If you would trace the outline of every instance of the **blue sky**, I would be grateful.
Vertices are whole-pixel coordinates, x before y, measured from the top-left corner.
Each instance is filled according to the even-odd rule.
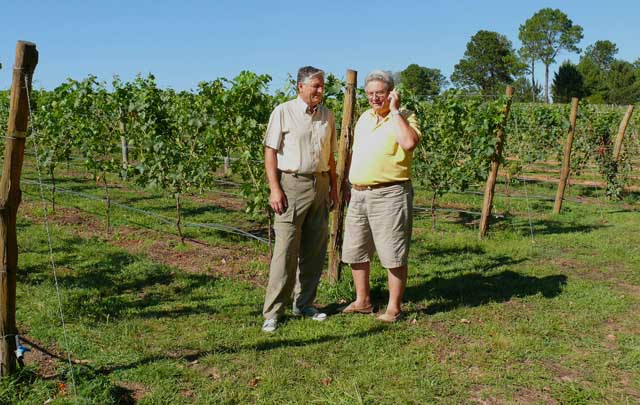
[[[80,79],[91,73],[108,82],[115,73],[129,81],[138,73],[154,73],[161,86],[180,90],[196,88],[198,82],[223,77],[232,78],[244,69],[273,76],[273,87],[283,86],[288,73],[294,73],[299,66],[311,64],[343,77],[347,68],[356,69],[361,77],[375,67],[398,72],[411,63],[440,69],[448,78],[464,53],[467,42],[480,29],[496,31],[507,36],[517,49],[519,42],[517,36],[519,25],[543,7],[559,8],[584,29],[583,49],[600,38],[616,42],[620,50],[618,58],[633,61],[640,57],[640,0],[602,1],[467,1],[338,1],[310,2],[273,0],[269,1],[135,1],[64,1],[7,0],[0,7],[1,18],[0,27],[0,88],[9,88],[16,41],[22,39],[35,42],[39,48],[40,60],[35,77],[36,87],[53,88],[69,77]],[[578,56],[564,53],[557,59],[578,61]],[[536,68],[542,74],[542,65]]]

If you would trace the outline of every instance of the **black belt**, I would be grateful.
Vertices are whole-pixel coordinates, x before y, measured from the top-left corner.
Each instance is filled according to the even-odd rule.
[[[409,180],[404,180],[402,181],[397,181],[381,183],[370,185],[364,185],[352,184],[351,187],[356,190],[359,191],[371,190],[383,188],[395,185],[405,184]]]
[[[314,178],[320,176],[327,175],[328,171],[321,172],[305,173],[299,173],[282,171],[281,173],[293,176],[293,177],[297,177]]]

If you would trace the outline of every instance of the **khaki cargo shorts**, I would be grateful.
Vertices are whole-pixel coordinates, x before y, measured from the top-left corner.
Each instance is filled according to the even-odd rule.
[[[413,210],[413,189],[410,181],[403,183],[375,189],[359,191],[352,188],[350,201],[345,221],[344,238],[342,252],[342,261],[348,264],[370,262],[375,250],[383,267],[387,268],[396,268],[407,264],[412,230]]]

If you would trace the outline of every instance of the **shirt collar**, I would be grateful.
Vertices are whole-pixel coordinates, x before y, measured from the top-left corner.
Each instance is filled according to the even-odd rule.
[[[313,110],[311,110],[307,103],[299,96],[296,99],[296,103],[301,112],[311,114],[315,113],[318,109],[320,105],[320,104],[316,105]]]
[[[372,108],[368,110],[370,117],[376,124],[376,125],[380,125],[385,122],[389,120],[391,116],[391,114],[389,113],[381,120],[378,123],[378,117],[374,109]]]

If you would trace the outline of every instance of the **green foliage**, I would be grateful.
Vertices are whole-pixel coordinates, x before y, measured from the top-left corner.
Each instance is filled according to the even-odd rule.
[[[615,59],[615,55],[618,51],[617,45],[609,41],[597,41],[593,45],[589,46],[578,64],[578,68],[585,78],[585,82],[589,102],[594,103],[623,104],[633,104],[640,101],[640,70],[637,65],[626,61]]]
[[[618,52],[618,48],[616,44],[607,40],[599,40],[587,47],[583,56],[581,59],[587,59],[593,61],[602,71],[607,71],[615,60],[615,56]]]
[[[606,71],[603,71],[597,63],[591,58],[584,57],[580,59],[577,67],[584,79],[585,91],[588,101],[595,104],[600,103],[605,103],[607,82],[606,84]]]
[[[438,95],[441,89],[446,83],[446,78],[442,75],[440,70],[425,67],[414,64],[410,64],[406,69],[400,72],[400,80],[403,86],[420,96],[431,96]]]
[[[569,61],[565,61],[555,74],[552,86],[552,91],[554,103],[569,103],[573,97],[581,98],[586,94],[583,77],[575,65]]]
[[[521,72],[524,67],[515,54],[510,41],[505,36],[493,31],[479,30],[471,39],[467,45],[464,56],[455,67],[451,79],[456,86],[482,92],[484,94],[496,94],[502,92],[504,86],[513,82],[515,76]]]
[[[266,92],[266,88],[271,78],[267,75],[259,75],[244,70],[237,77],[233,79],[231,87],[225,95],[229,126],[226,132],[226,137],[232,137],[236,140],[232,144],[237,152],[239,158],[234,165],[234,171],[248,181],[243,184],[242,193],[247,203],[247,212],[254,218],[263,220],[270,215],[269,208],[269,195],[263,161],[264,149],[262,142],[270,114],[274,106],[272,100]]]
[[[486,101],[481,97],[468,97],[458,91],[449,91],[429,102],[418,102],[409,94],[407,107],[415,111],[418,119],[422,136],[420,143],[414,151],[414,179],[429,189],[433,195],[432,207],[437,197],[449,192],[466,190],[473,183],[486,180],[490,163],[496,152],[497,130],[503,121],[507,98],[499,98],[494,101]]]
[[[536,162],[555,160],[562,161],[563,141],[569,127],[569,107],[565,105],[556,105],[521,103],[512,104],[510,115],[506,130],[505,154],[517,160],[506,162],[506,166],[512,174],[518,174],[524,165]]]
[[[526,76],[520,76],[511,84],[514,88],[514,102],[537,102],[542,101],[542,88],[539,83],[533,81],[534,85],[532,86],[532,81],[527,80]]]
[[[625,154],[617,163],[613,158],[613,146],[619,124],[623,116],[623,111],[617,108],[601,108],[591,105],[580,105],[574,147],[574,153],[572,157],[572,164],[575,159],[578,171],[591,157],[595,158],[599,172],[606,182],[606,195],[613,199],[620,199],[630,171],[629,164]]]
[[[606,77],[607,90],[606,95],[606,102],[612,104],[635,104],[640,102],[640,74],[631,63],[625,61],[617,60],[611,63],[610,68]]]

